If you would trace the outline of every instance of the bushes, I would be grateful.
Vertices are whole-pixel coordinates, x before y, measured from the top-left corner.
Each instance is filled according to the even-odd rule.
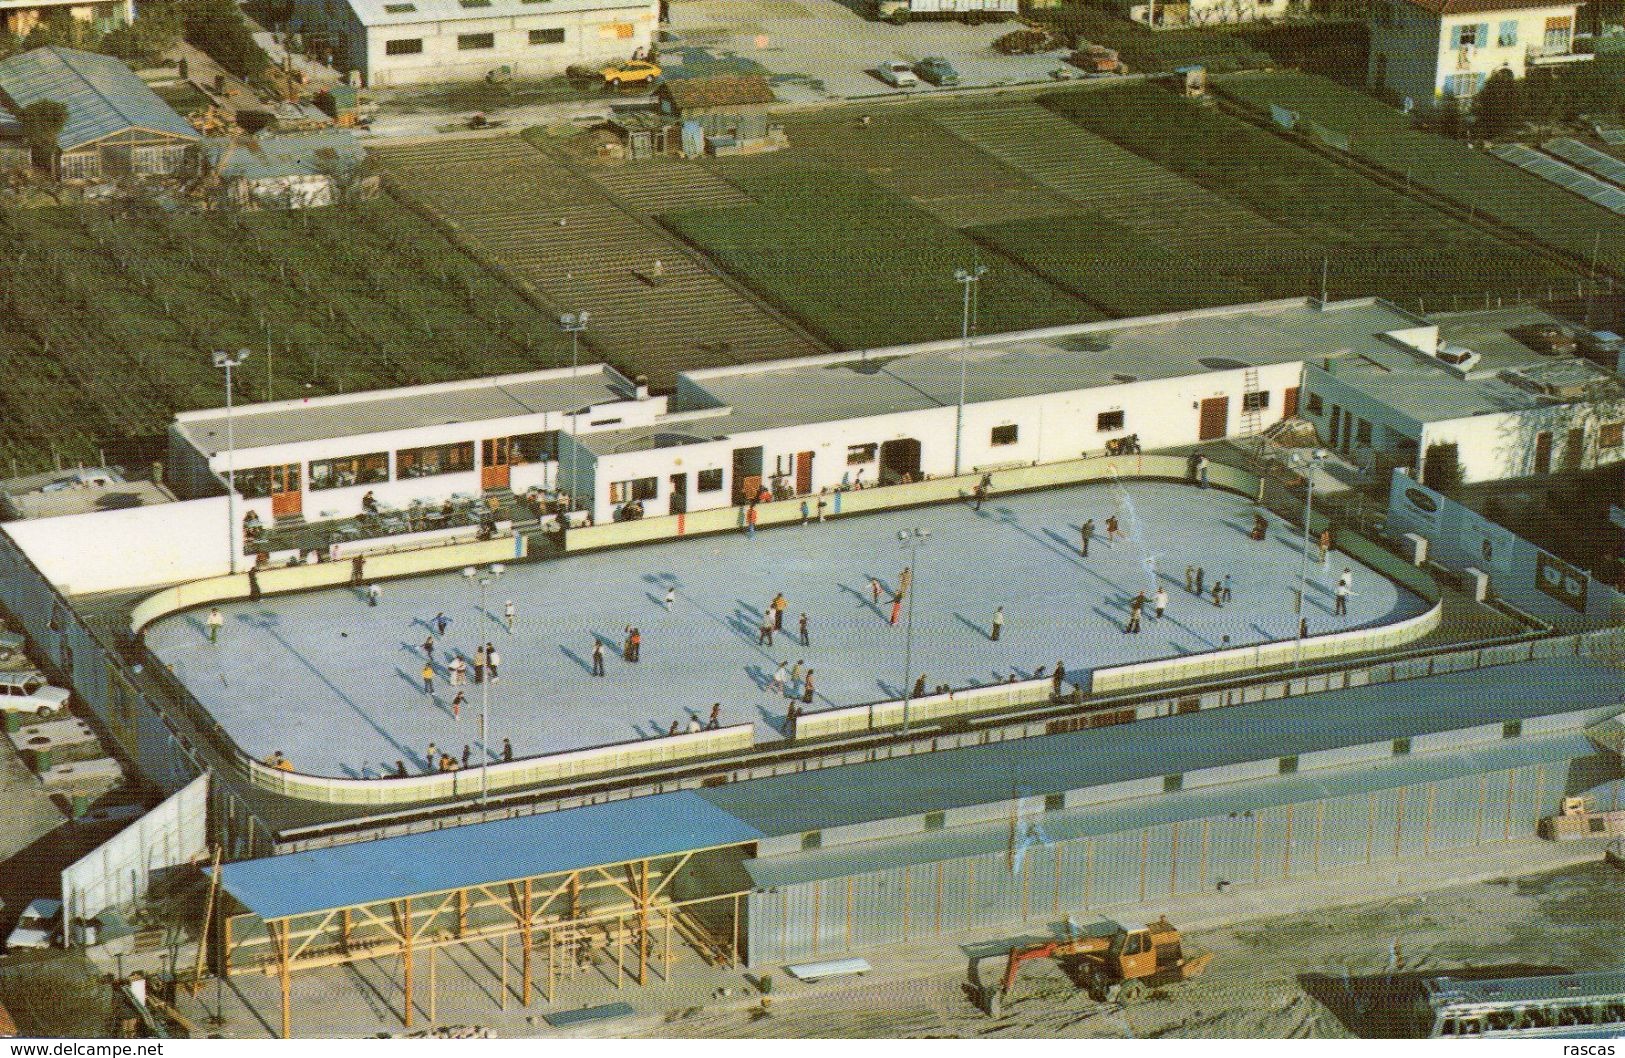
[[[185,39],[208,54],[230,73],[245,80],[261,78],[271,66],[269,56],[253,40],[247,25],[233,0],[184,0],[181,8]]]
[[[33,152],[36,160],[42,157],[52,159],[58,144],[58,138],[68,119],[68,108],[57,100],[43,99],[28,105],[20,111],[19,118],[25,138]]]

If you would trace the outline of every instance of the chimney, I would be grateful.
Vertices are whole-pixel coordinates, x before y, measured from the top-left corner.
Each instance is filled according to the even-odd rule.
[[[647,400],[650,396],[648,384],[646,376],[642,375],[637,375],[634,380],[634,398],[640,401]]]

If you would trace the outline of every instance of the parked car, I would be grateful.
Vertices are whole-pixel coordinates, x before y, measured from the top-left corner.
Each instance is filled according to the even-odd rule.
[[[62,715],[66,712],[71,695],[69,691],[51,686],[44,675],[35,669],[0,673],[0,711],[32,714],[38,720]]]
[[[641,60],[633,60],[610,65],[600,71],[607,86],[611,88],[617,88],[624,84],[648,83],[660,78],[662,74],[661,68],[656,64]]]
[[[875,74],[884,82],[894,87],[901,88],[918,86],[919,80],[910,64],[901,61],[893,60],[880,63],[875,69]]]
[[[63,904],[57,900],[42,898],[33,901],[25,908],[16,926],[7,939],[7,949],[50,947],[58,942],[61,930]]]
[[[954,68],[945,58],[932,56],[922,59],[915,65],[914,70],[919,79],[936,86],[957,86],[960,82],[959,76]]]

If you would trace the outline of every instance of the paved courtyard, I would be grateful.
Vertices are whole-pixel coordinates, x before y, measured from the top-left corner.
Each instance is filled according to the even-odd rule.
[[[909,622],[889,625],[890,596],[872,602],[869,578],[892,590],[911,555],[896,539],[901,529],[928,528],[931,535],[918,550],[909,681],[923,674],[928,688],[997,682],[1060,662],[1079,680],[1093,667],[1167,657],[1294,636],[1293,602],[1302,538],[1273,517],[1264,543],[1249,539],[1253,507],[1237,495],[1169,483],[1133,482],[1123,486],[1105,483],[993,499],[978,512],[962,503],[740,534],[690,539],[509,567],[480,609],[478,590],[455,573],[384,583],[376,609],[357,591],[337,589],[228,605],[219,644],[208,643],[202,609],[176,615],[148,628],[147,643],[180,676],[245,751],[262,758],[280,749],[302,773],[353,776],[376,774],[400,761],[421,772],[428,743],[455,754],[471,744],[477,761],[481,686],[467,686],[468,705],[454,718],[445,664],[490,640],[503,657],[499,681],[490,687],[492,754],[509,738],[518,757],[653,737],[720,704],[723,724],[756,723],[758,741],[778,738],[789,700],[769,689],[777,664],[802,660],[816,672],[813,710],[902,697]],[[1423,600],[1336,552],[1324,567],[1311,562],[1306,614],[1311,635],[1395,621],[1422,611]],[[1186,565],[1231,578],[1232,602],[1221,609],[1183,589]],[[1156,622],[1147,606],[1141,635],[1124,634],[1130,598],[1159,584],[1169,592],[1168,615]],[[784,630],[770,647],[757,645],[762,610],[780,590],[789,601]],[[441,611],[451,622],[434,644],[435,687],[422,692],[423,644]],[[1334,582],[1345,567],[1354,569],[1348,617],[1333,617]],[[642,630],[641,661],[628,664],[619,651],[629,624]],[[1078,556],[1079,524],[1094,519],[1098,531],[1087,560]],[[590,675],[594,639],[605,642],[606,677]],[[1106,518],[1116,513],[1129,538],[1102,540]],[[1000,604],[1006,613],[1002,637],[992,642],[988,625]],[[801,613],[808,614],[810,646],[802,646],[794,632]],[[501,618],[508,599],[518,614],[511,634]],[[671,610],[662,605],[668,586],[676,589]]]

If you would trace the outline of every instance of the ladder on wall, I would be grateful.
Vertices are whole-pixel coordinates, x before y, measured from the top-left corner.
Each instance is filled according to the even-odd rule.
[[[1262,426],[1262,410],[1260,406],[1260,380],[1257,368],[1247,368],[1244,375],[1244,387],[1240,420],[1240,436],[1249,437],[1259,434]]]

